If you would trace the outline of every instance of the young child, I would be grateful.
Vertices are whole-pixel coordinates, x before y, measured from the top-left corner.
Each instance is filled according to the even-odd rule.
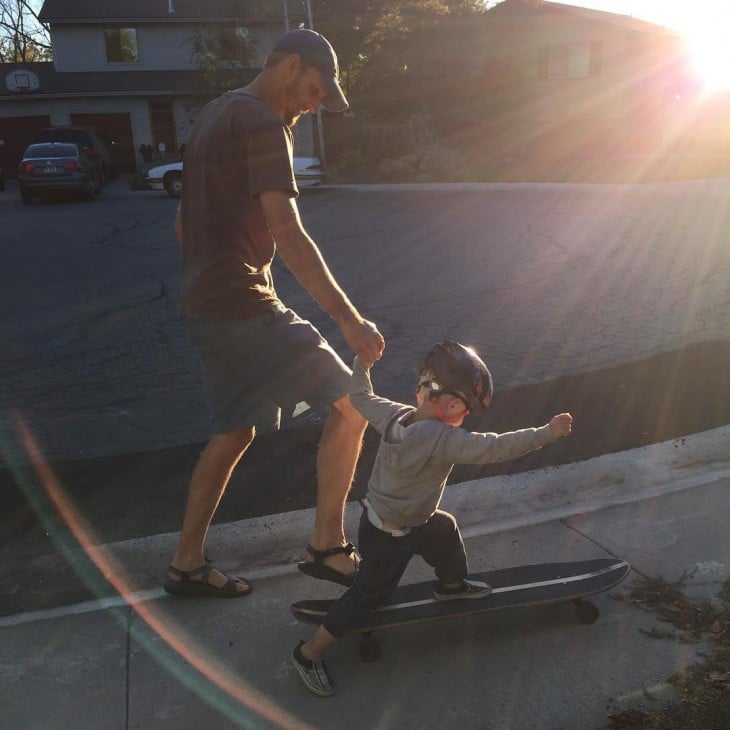
[[[396,587],[413,555],[419,555],[434,568],[438,581],[433,594],[437,600],[485,599],[492,590],[487,584],[468,579],[467,559],[459,528],[453,516],[438,509],[447,479],[455,463],[491,463],[515,458],[571,433],[572,417],[568,412],[554,416],[546,426],[500,434],[474,433],[458,428],[469,413],[486,410],[493,395],[492,377],[486,365],[473,350],[448,339],[434,346],[418,367],[417,408],[374,395],[368,369],[355,357],[350,395],[353,405],[382,436],[369,483],[358,533],[359,549],[362,558],[352,586],[334,604],[310,641],[302,641],[293,651],[293,663],[307,688],[320,696],[330,696],[335,690],[322,656],[334,639],[345,634],[358,617],[384,603]]]

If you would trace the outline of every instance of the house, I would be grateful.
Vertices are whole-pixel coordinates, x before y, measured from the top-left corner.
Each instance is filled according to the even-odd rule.
[[[489,152],[517,157],[532,156],[548,167],[570,161],[662,152],[672,142],[687,113],[696,87],[682,38],[659,26],[635,18],[560,3],[529,0],[505,0],[486,13],[484,36],[484,73],[480,83],[486,122],[480,130]]]
[[[47,126],[73,124],[93,127],[110,142],[115,164],[122,171],[135,170],[151,152],[158,157],[175,157],[188,136],[193,122],[203,104],[222,89],[245,85],[258,72],[278,36],[289,27],[296,27],[304,18],[288,11],[286,3],[230,0],[45,0],[39,17],[50,26],[53,62],[0,65],[0,165],[11,174],[34,133]],[[294,137],[298,154],[312,156],[314,143],[311,118],[305,117],[297,126]],[[205,65],[205,51],[213,47],[220,63]]]

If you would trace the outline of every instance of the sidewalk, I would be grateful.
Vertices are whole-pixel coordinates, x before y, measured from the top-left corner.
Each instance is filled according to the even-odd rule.
[[[255,580],[255,594],[239,601],[179,600],[164,596],[159,588],[160,570],[177,536],[170,534],[94,548],[89,555],[128,597],[130,604],[119,598],[0,619],[0,724],[7,728],[97,730],[271,727],[360,728],[495,728],[588,729],[605,727],[607,715],[633,705],[645,707],[672,696],[667,678],[696,660],[700,647],[642,633],[664,627],[653,615],[610,597],[627,591],[633,579],[594,600],[602,615],[592,627],[577,624],[570,606],[537,607],[380,632],[382,658],[368,665],[359,660],[356,638],[346,637],[333,646],[327,660],[339,692],[328,700],[313,696],[302,686],[289,659],[294,645],[312,631],[292,618],[288,606],[297,599],[337,596],[341,588],[301,576],[294,568],[314,517],[309,509],[212,528],[209,549],[226,566]],[[462,526],[473,571],[524,563],[587,559],[615,555],[631,563],[635,573],[676,580],[687,572],[687,594],[710,599],[730,574],[730,535],[726,527],[730,479],[730,426],[676,440],[557,468],[455,485],[448,489],[443,508],[453,511]],[[431,578],[425,565],[414,559],[403,582]],[[347,516],[350,535],[354,535],[359,509],[351,503]],[[84,555],[69,556],[83,567]]]

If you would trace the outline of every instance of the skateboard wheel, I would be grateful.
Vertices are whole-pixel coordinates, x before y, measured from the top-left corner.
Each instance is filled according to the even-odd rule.
[[[360,637],[359,651],[362,661],[370,663],[376,661],[380,658],[381,652],[379,645],[375,638],[368,634]]]
[[[576,601],[576,616],[579,622],[583,624],[592,624],[596,622],[600,614],[599,610],[593,603],[586,601]]]

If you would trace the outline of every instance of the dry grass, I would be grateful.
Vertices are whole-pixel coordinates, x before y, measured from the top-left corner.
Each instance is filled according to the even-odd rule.
[[[678,632],[662,631],[644,632],[655,639],[671,636],[687,643],[706,638],[709,642],[708,653],[703,661],[672,677],[670,681],[677,690],[679,702],[668,707],[646,712],[633,708],[611,715],[607,730],[655,729],[660,730],[718,730],[730,727],[730,580],[726,581],[718,594],[721,604],[719,608],[708,602],[695,603],[686,597],[682,591],[683,580],[670,584],[659,577],[648,577],[637,580],[625,602],[656,613],[660,620],[674,627]]]

